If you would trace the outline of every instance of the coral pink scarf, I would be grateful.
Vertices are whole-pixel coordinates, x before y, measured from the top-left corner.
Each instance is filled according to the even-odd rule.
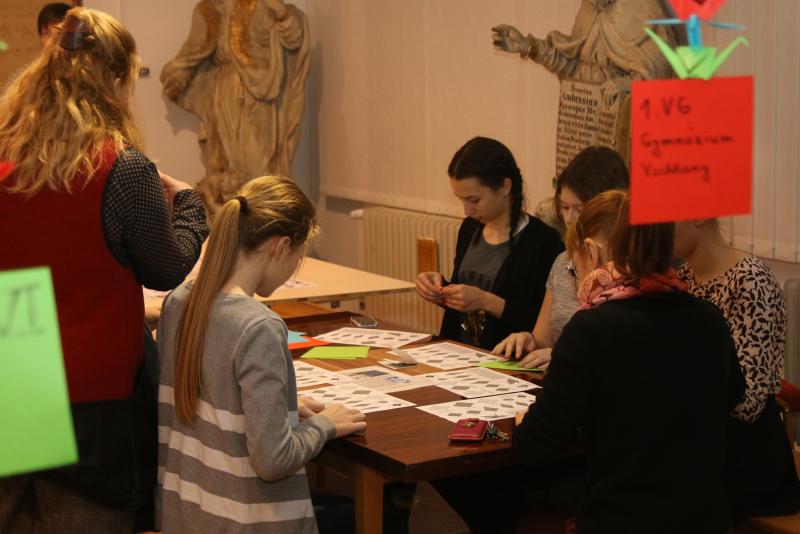
[[[605,265],[591,272],[582,282],[578,291],[578,298],[581,305],[579,309],[585,309],[597,306],[605,302],[632,298],[650,293],[686,292],[688,288],[687,284],[680,279],[674,269],[670,268],[668,272],[662,275],[658,274],[640,278],[636,278],[624,275],[617,271],[611,261]]]

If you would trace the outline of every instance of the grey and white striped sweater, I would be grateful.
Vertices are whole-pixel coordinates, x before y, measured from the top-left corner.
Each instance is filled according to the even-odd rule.
[[[161,367],[159,391],[159,482],[157,494],[158,516],[164,534],[224,532],[229,533],[316,533],[317,529],[304,466],[336,433],[331,421],[320,414],[298,423],[295,376],[287,341],[287,329],[280,317],[260,303],[245,295],[220,295],[216,298],[206,334],[201,371],[200,401],[193,424],[187,425],[177,418],[174,407],[174,365],[178,325],[192,285],[184,283],[167,298],[162,314],[158,332]]]

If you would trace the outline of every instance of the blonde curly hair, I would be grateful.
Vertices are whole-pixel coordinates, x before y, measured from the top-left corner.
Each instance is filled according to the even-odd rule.
[[[141,148],[140,136],[133,120],[130,102],[140,65],[134,39],[124,26],[108,14],[76,6],[67,13],[67,20],[74,16],[89,29],[78,50],[65,49],[59,43],[59,34],[50,39],[41,55],[14,81],[0,101],[0,159],[15,162],[16,168],[6,188],[8,192],[34,195],[45,187],[55,190],[73,191],[75,177],[85,176],[87,181],[104,162],[103,155],[109,142],[118,154],[127,146]]]

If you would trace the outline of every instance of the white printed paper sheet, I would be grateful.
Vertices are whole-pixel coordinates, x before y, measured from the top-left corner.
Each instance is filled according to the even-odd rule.
[[[416,407],[421,410],[454,423],[461,419],[468,418],[478,418],[491,421],[514,417],[517,412],[528,409],[531,404],[535,402],[535,397],[527,393],[514,393],[505,395],[470,399],[466,399],[444,403]]]
[[[368,413],[406,407],[415,406],[414,403],[353,383],[347,382],[333,386],[314,389],[302,392],[304,396],[310,397],[325,404],[339,403],[351,409],[357,409],[364,413]]]
[[[366,366],[345,370],[337,373],[348,381],[353,382],[365,387],[386,393],[409,390],[432,385],[428,380],[420,376],[414,376],[378,366]]]
[[[294,365],[297,388],[317,385],[330,384],[335,384],[348,381],[346,377],[334,372],[329,371],[308,363],[302,361],[294,360]]]
[[[418,362],[434,367],[445,370],[456,369],[475,366],[482,362],[489,361],[505,361],[501,357],[469,347],[463,346],[448,342],[443,342],[410,349],[404,349],[405,353],[411,356]]]
[[[499,372],[484,368],[470,368],[455,371],[431,373],[422,376],[437,386],[466,398],[484,397],[526,391],[539,388],[536,384]]]
[[[337,330],[320,335],[314,337],[320,340],[339,344],[365,346],[383,348],[393,348],[402,346],[411,343],[426,340],[430,338],[430,334],[374,329],[345,327]]]

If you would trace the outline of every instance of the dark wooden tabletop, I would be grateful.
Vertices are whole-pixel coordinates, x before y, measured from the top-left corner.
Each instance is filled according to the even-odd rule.
[[[480,443],[452,443],[447,436],[454,423],[412,407],[366,414],[367,429],[364,435],[334,440],[325,447],[327,451],[357,464],[364,465],[382,473],[387,480],[399,480],[407,482],[435,479],[510,466],[516,463],[510,449],[510,443],[486,439]],[[349,319],[354,314],[347,312],[336,312],[329,314],[286,320],[289,329],[301,331],[313,336],[345,326],[354,326]],[[462,398],[455,394],[434,386],[430,386],[391,394],[397,397],[422,405],[453,401]],[[333,371],[373,365],[379,360],[394,357],[386,354],[388,350],[372,348],[367,359],[343,360],[308,360],[315,365]],[[440,370],[426,365],[420,365],[401,371],[410,374],[422,374]],[[506,419],[494,423],[503,431],[513,435],[514,419]],[[537,373],[508,373],[536,383],[543,377]],[[392,324],[380,323],[379,328],[398,328]],[[293,357],[298,358],[306,349],[293,351]]]

